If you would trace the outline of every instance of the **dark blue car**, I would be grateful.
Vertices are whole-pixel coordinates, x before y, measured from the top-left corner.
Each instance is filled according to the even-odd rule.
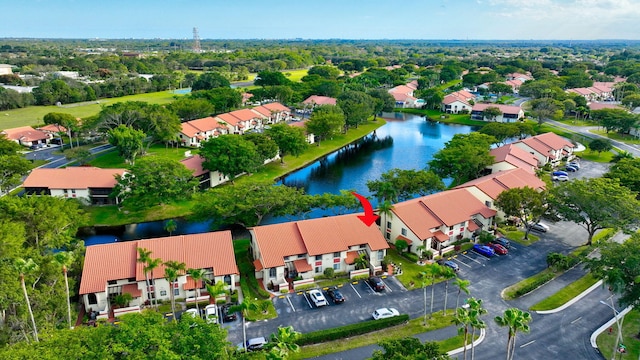
[[[473,247],[473,250],[478,253],[486,257],[491,257],[495,256],[495,251],[491,248],[487,246],[479,244],[475,244]]]

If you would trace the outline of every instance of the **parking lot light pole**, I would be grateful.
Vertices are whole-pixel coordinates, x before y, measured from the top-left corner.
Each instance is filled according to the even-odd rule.
[[[622,343],[622,335],[621,330],[623,318],[622,321],[619,318],[619,313],[615,308],[613,304],[613,296],[609,299],[611,299],[611,305],[600,299],[600,303],[612,309],[614,314],[614,318],[618,329],[617,334],[616,341],[614,342],[614,346],[612,356],[612,360],[615,360],[616,354],[618,350],[618,344]]]

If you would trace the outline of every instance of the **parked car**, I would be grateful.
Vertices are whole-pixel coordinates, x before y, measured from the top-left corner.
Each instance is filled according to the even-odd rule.
[[[444,261],[443,265],[448,267],[457,272],[458,270],[459,272],[459,268],[458,264],[451,260],[446,260],[448,261]]]
[[[182,313],[182,317],[189,316],[194,318],[198,318],[200,316],[198,312],[198,309],[194,308],[191,308],[186,310]]]
[[[552,174],[552,176],[568,176],[568,173],[564,171],[554,171]]]
[[[268,342],[265,337],[259,337],[255,338],[247,339],[246,344],[246,351],[255,351],[262,350],[264,347]],[[237,347],[239,351],[244,351],[245,347],[243,343],[238,343]]]
[[[385,288],[385,286],[383,282],[379,277],[373,276],[367,280],[369,284],[373,289],[375,291],[383,291]]]
[[[570,172],[576,172],[578,169],[570,165],[566,165],[565,167],[565,171]]]
[[[501,255],[506,255],[508,252],[508,250],[504,247],[501,245],[497,243],[489,243],[488,246],[492,249],[493,249],[496,254]]]
[[[338,288],[334,287],[330,287],[327,291],[328,296],[331,298],[334,303],[342,303],[346,300],[345,299],[341,292],[340,292]]]
[[[530,229],[536,231],[541,232],[545,232],[549,231],[549,227],[546,224],[538,222],[539,223],[536,223],[530,224]]]
[[[493,242],[501,245],[507,249],[509,249],[511,245],[510,246],[511,242],[508,238],[503,237],[499,237],[492,241]]]
[[[552,180],[555,181],[567,181],[569,180],[568,176],[562,175],[558,175],[560,176],[552,176]]]
[[[478,244],[473,245],[473,250],[478,253],[482,255],[487,257],[491,257],[495,256],[495,252],[494,251],[491,247],[484,245]]]
[[[320,290],[314,289],[308,292],[309,297],[312,303],[317,307],[325,306],[328,305],[326,299]]]
[[[399,316],[399,313],[397,309],[393,308],[381,308],[376,310],[372,313],[372,316],[375,321],[376,320],[388,318],[396,316]]]
[[[578,171],[581,167],[581,165],[577,162],[573,161],[567,164],[578,169]]]
[[[213,304],[210,304],[206,306],[204,310],[205,314],[205,320],[209,323],[218,323],[218,316],[217,305]]]
[[[221,316],[223,320],[223,322],[228,322],[235,321],[237,318],[237,314],[234,312],[230,312],[230,308],[236,304],[226,304],[221,307]]]

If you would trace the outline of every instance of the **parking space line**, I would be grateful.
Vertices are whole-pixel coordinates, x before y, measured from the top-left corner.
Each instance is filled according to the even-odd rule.
[[[353,285],[351,282],[350,285],[359,298],[363,298],[362,297]]]
[[[368,282],[369,281],[364,281],[364,282],[370,290],[374,292],[375,293],[374,289],[372,288]]]
[[[296,311],[296,310],[290,299],[291,298],[287,296],[286,298],[290,306],[295,313]]]
[[[520,348],[526,347],[527,346],[535,342],[537,340],[533,340],[520,346]]]
[[[473,267],[472,266],[463,261],[459,260],[457,257],[452,259],[454,260],[465,266],[467,266],[469,268]]]
[[[389,291],[389,292],[393,292],[393,290],[389,287],[387,283],[382,280],[382,277],[381,279],[382,283],[385,285],[385,289]]]
[[[463,254],[459,254],[475,262],[484,266],[484,264],[483,264],[477,260],[466,255],[467,254],[461,253]]]
[[[303,295],[309,306],[309,308],[313,308],[313,307],[306,294],[305,292]]]

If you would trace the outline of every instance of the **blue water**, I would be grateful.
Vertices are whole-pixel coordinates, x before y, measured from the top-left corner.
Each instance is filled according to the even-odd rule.
[[[388,123],[368,135],[365,139],[326,156],[313,164],[285,176],[280,182],[285,184],[304,188],[307,194],[339,193],[341,189],[355,191],[365,196],[371,195],[366,186],[367,181],[376,180],[384,173],[394,168],[407,169],[423,169],[439,149],[456,134],[469,133],[475,129],[469,126],[437,123],[426,121],[422,116],[398,113],[382,114]],[[168,232],[164,228],[164,221],[134,224],[121,227],[106,229],[106,233],[84,236],[86,246],[90,245],[138,239],[168,236]],[[189,222],[182,220],[176,220],[178,226],[173,235],[196,233],[211,231],[211,222]],[[294,217],[266,217],[262,224],[268,224],[296,220]],[[319,210],[312,212],[307,216],[313,218],[330,214]]]
[[[177,89],[172,91],[172,93],[176,94],[183,95],[191,93],[191,88],[185,88],[181,89]]]

